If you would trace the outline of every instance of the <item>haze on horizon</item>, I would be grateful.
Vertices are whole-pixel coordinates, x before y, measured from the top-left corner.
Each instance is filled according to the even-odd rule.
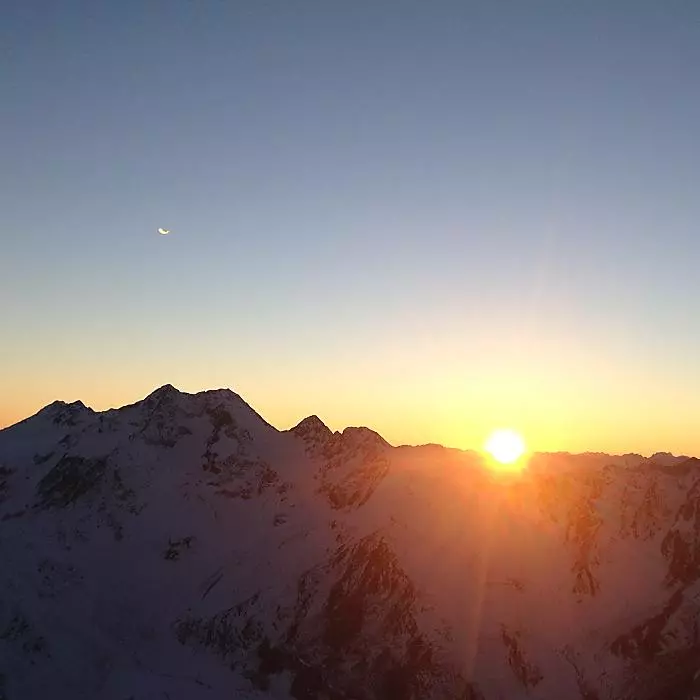
[[[690,2],[538,3],[536,7],[484,2],[392,3],[155,3],[147,7],[132,0],[91,6],[68,2],[14,3],[1,14],[0,39],[8,58],[1,80],[4,112],[0,141],[0,292],[5,300],[0,348],[0,427],[24,418],[55,399],[81,400],[97,410],[137,401],[165,382],[189,392],[229,386],[278,428],[317,413],[332,429],[366,424],[394,444],[435,442],[458,447],[478,447],[487,433],[502,425],[520,430],[532,450],[700,454],[700,427],[695,398],[700,394],[700,315],[699,238],[700,7]],[[164,221],[177,235],[157,235]]]

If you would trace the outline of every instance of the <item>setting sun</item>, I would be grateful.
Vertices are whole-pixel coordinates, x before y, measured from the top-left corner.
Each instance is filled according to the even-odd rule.
[[[493,432],[486,442],[485,449],[500,465],[513,465],[526,452],[525,444],[521,436],[515,431],[508,429],[500,429]]]

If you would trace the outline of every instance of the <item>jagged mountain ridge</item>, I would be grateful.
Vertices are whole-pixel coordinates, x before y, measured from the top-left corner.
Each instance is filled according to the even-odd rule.
[[[689,698],[700,655],[697,624],[700,571],[700,461],[669,456],[535,455],[526,474],[505,479],[486,470],[478,454],[432,446],[394,448],[367,427],[332,432],[314,415],[288,431],[277,431],[229,389],[188,395],[167,384],[133,405],[98,413],[80,403],[55,402],[0,435],[0,698],[53,698],[240,697],[395,699],[420,698]]]

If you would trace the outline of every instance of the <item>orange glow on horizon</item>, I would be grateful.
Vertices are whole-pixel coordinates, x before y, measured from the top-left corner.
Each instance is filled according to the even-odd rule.
[[[136,402],[167,382],[188,393],[229,386],[267,421],[282,431],[291,427],[307,416],[316,413],[331,430],[340,430],[350,425],[364,425],[376,431],[392,445],[433,443],[460,449],[483,451],[485,437],[496,426],[516,426],[520,434],[527,437],[527,452],[604,452],[611,454],[668,452],[693,456],[700,455],[696,414],[691,399],[681,395],[673,396],[675,411],[658,414],[660,395],[642,382],[629,383],[625,392],[600,401],[604,392],[590,378],[587,385],[579,381],[579,375],[570,375],[569,383],[549,381],[543,375],[514,372],[475,370],[434,363],[431,374],[416,375],[414,380],[406,383],[404,374],[394,376],[389,362],[371,371],[359,382],[350,363],[342,369],[318,367],[290,374],[260,361],[243,374],[226,368],[213,371],[185,369],[166,357],[158,368],[122,366],[117,371],[98,364],[71,365],[61,372],[57,362],[34,368],[31,383],[19,366],[7,374],[0,403],[0,428],[22,420],[58,398],[68,402],[79,400],[98,411]],[[192,366],[208,367],[204,362]]]

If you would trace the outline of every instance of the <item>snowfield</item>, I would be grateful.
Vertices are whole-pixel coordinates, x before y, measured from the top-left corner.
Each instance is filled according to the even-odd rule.
[[[535,454],[524,474],[504,476],[488,471],[478,454],[434,446],[394,447],[366,427],[333,433],[314,415],[289,431],[277,431],[229,389],[188,395],[166,385],[134,405],[98,413],[80,403],[52,403],[34,416],[0,432],[0,699],[219,700],[255,698],[353,700],[687,700],[700,695],[700,468],[700,460],[672,456]]]

